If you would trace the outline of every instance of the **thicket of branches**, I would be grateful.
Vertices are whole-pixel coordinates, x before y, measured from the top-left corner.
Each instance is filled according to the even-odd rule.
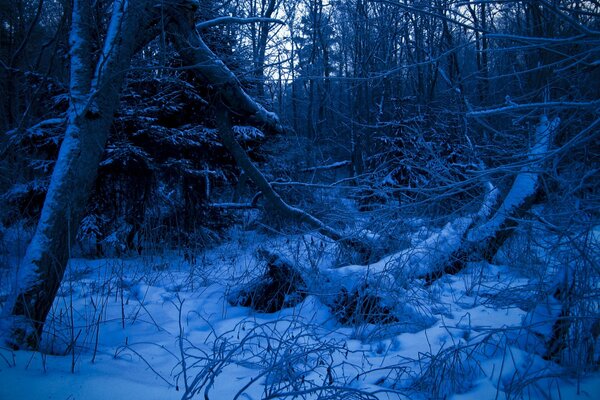
[[[135,51],[93,190],[77,237],[97,255],[110,252],[141,252],[158,243],[176,248],[199,248],[217,240],[226,227],[241,222],[252,209],[262,209],[261,226],[287,228],[265,205],[281,198],[312,213],[293,208],[295,218],[356,250],[374,237],[381,239],[375,255],[398,250],[416,216],[437,227],[463,216],[465,243],[438,270],[417,276],[431,283],[443,273],[458,273],[477,251],[490,261],[504,244],[505,257],[530,258],[523,242],[551,253],[541,294],[555,298],[561,306],[544,354],[549,359],[573,356],[565,353],[569,340],[588,341],[597,324],[597,232],[599,203],[600,5],[596,1],[304,0],[209,0],[198,2],[193,21],[202,38],[238,78],[248,93],[279,115],[286,129],[258,129],[232,108],[222,121],[223,96],[195,73],[180,46],[181,35],[161,30],[156,38]],[[72,4],[69,0],[0,1],[0,194],[0,218],[3,226],[37,223],[67,121],[66,115],[71,99],[68,76]],[[485,213],[477,213],[492,187],[503,195],[492,207],[498,217],[518,190],[518,176],[530,177],[536,188],[503,216],[493,239],[478,231],[492,245],[473,245],[478,233],[469,234]],[[92,53],[99,55],[106,37],[113,1],[93,1]],[[230,149],[236,138],[250,157],[243,165]],[[541,151],[539,133],[548,135]],[[281,214],[292,210],[284,201]],[[233,139],[222,134],[231,127]]]
[[[208,42],[251,92],[277,112],[294,131],[284,138],[261,138],[259,132],[250,132],[250,146],[266,143],[274,155],[265,166],[273,179],[296,181],[355,178],[338,186],[355,186],[349,193],[365,211],[376,203],[391,211],[417,204],[419,210],[447,215],[480,194],[482,174],[492,179],[511,178],[531,142],[530,135],[540,113],[558,115],[564,120],[559,137],[555,138],[552,169],[546,172],[547,183],[554,193],[572,193],[584,210],[596,210],[595,163],[598,86],[598,6],[593,2],[547,2],[365,1],[324,2],[320,0],[262,1],[241,0],[232,2],[202,1],[198,13],[199,21],[226,15],[241,18],[278,18],[287,25],[270,22],[215,24],[199,29]],[[205,93],[183,66],[164,34],[136,55],[102,167],[97,192],[121,192],[114,204],[98,204],[89,213],[87,231],[96,229],[100,242],[115,233],[123,221],[130,227],[121,239],[147,223],[172,226],[176,213],[179,227],[191,232],[200,227],[218,231],[208,217],[225,211],[206,207],[209,202],[250,201],[254,190],[245,188],[243,177],[235,195],[233,188],[240,175],[211,132],[214,126]],[[70,5],[68,1],[3,1],[2,6],[1,58],[2,146],[2,219],[6,225],[24,216],[35,222],[44,197],[45,186],[61,139],[62,121],[68,103],[67,78]],[[106,30],[111,1],[95,1],[95,32],[98,48]],[[296,201],[305,202],[314,190],[279,183]],[[170,207],[170,214],[156,219],[156,210],[147,210],[149,203]],[[298,170],[340,163],[338,171]],[[165,192],[175,184],[177,197],[165,199]]]

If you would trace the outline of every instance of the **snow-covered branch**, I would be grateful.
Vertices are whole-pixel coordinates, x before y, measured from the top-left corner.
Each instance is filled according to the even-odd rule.
[[[591,109],[600,107],[600,99],[587,102],[547,102],[539,103],[517,104],[512,104],[507,106],[489,109],[485,110],[471,111],[467,113],[467,116],[474,117],[478,117],[512,112],[525,110],[544,109],[552,108],[553,109],[584,109],[588,108]]]
[[[358,253],[367,261],[371,255],[372,250],[370,246],[362,241],[355,238],[349,237],[329,226],[317,218],[301,209],[291,206],[284,201],[281,197],[273,188],[262,173],[250,159],[245,151],[236,140],[232,128],[230,119],[231,117],[226,107],[222,105],[217,108],[217,123],[220,137],[228,150],[232,155],[239,167],[243,169],[248,176],[259,189],[273,211],[284,217],[309,227],[316,230],[323,235],[337,242],[346,247],[351,248]]]
[[[330,189],[337,188],[356,189],[356,186],[344,186],[336,185],[336,183],[328,184],[309,183],[305,182],[289,181],[273,181],[269,183],[273,186],[291,186],[302,187],[322,189]]]
[[[340,168],[351,165],[351,161],[349,160],[343,160],[345,161],[341,161],[326,165],[320,166],[309,167],[301,169],[300,172],[311,172],[327,170],[335,169]]]
[[[167,28],[174,41],[177,50],[187,63],[192,66],[198,77],[217,90],[225,105],[238,115],[253,120],[253,122],[274,132],[284,132],[285,130],[276,114],[267,110],[246,92],[235,75],[211,49],[207,46],[198,33],[193,23],[183,16],[179,16]]]
[[[201,22],[196,24],[196,28],[200,30],[210,28],[216,26],[228,24],[240,24],[263,23],[274,23],[278,24],[285,25],[284,21],[274,18],[255,17],[247,18],[235,17],[229,16],[221,17]]]
[[[212,203],[208,205],[212,208],[225,209],[241,210],[252,209],[256,209],[258,206],[254,204],[250,203]]]

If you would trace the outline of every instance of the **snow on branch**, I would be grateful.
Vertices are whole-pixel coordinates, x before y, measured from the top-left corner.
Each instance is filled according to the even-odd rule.
[[[327,189],[339,188],[344,189],[356,189],[356,186],[343,186],[336,184],[339,182],[335,182],[331,184],[320,184],[303,182],[289,181],[271,181],[270,184],[272,186],[278,186],[283,187],[288,186],[306,187],[308,188]]]
[[[446,262],[441,264],[430,264],[432,268],[428,273],[418,276],[429,284],[446,274],[455,274],[461,271],[469,261],[478,261],[485,260],[490,262],[498,250],[511,235],[519,217],[531,207],[539,187],[539,173],[534,171],[540,168],[545,160],[539,158],[548,151],[552,138],[555,134],[560,123],[560,119],[556,118],[550,122],[544,114],[535,130],[536,140],[528,154],[530,163],[522,168],[515,179],[509,191],[492,217],[484,223],[470,228],[460,235],[462,239],[458,247],[455,246],[453,251],[446,256]],[[490,205],[494,203],[497,196],[497,191],[493,186],[489,186],[483,208],[477,213],[476,219],[490,214]]]
[[[285,25],[284,21],[274,18],[255,17],[247,18],[236,17],[228,16],[220,17],[206,21],[201,22],[196,24],[196,28],[200,30],[209,28],[220,25],[231,24],[238,24],[263,23],[274,23],[278,24]]]
[[[210,203],[210,207],[222,209],[258,209],[258,202],[262,197],[262,191],[257,192],[249,203]]]
[[[473,111],[467,113],[467,116],[474,117],[493,115],[517,111],[533,109],[553,108],[555,109],[559,108],[582,109],[589,108],[591,109],[600,107],[600,99],[587,102],[547,102],[539,103],[517,104],[511,104],[507,106],[489,109],[485,110]]]
[[[538,157],[547,152],[551,141],[560,123],[560,118],[555,118],[551,123],[546,116],[542,116],[540,123],[536,129],[536,141],[528,155],[529,159],[532,161],[532,165],[524,166],[521,170],[503,201],[500,207],[492,218],[484,224],[469,232],[468,239],[473,242],[482,242],[491,238],[496,235],[502,227],[525,202],[534,195],[537,189],[539,176],[538,173],[530,171],[539,166]]]
[[[251,203],[212,203],[208,205],[212,208],[223,209],[225,209],[223,210],[230,209],[239,210],[254,209],[258,208],[258,206]]]
[[[351,165],[351,161],[349,160],[344,160],[327,165],[310,167],[304,168],[299,171],[302,172],[313,172],[318,171],[335,169]]]
[[[34,130],[43,129],[50,126],[54,126],[63,124],[65,122],[65,118],[64,117],[62,118],[52,118],[41,121],[29,128],[27,129],[34,131]]]
[[[235,75],[212,50],[208,47],[192,24],[186,18],[177,18],[173,24],[169,24],[168,29],[171,36],[179,53],[203,81],[207,83],[217,91],[227,107],[233,110],[238,114],[271,131],[282,133],[286,131],[276,114],[267,110],[246,92]]]

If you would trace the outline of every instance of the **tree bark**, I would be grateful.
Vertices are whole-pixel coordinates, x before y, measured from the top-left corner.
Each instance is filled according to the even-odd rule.
[[[289,205],[284,201],[250,159],[245,151],[235,139],[230,120],[230,112],[224,104],[217,108],[217,128],[221,139],[224,145],[232,155],[239,167],[243,170],[259,189],[271,207],[273,211],[283,217],[301,224],[305,224],[311,228],[316,230],[323,235],[358,253],[363,261],[368,261],[371,256],[371,246],[356,238],[347,237],[334,229],[328,226],[318,219],[304,211]]]
[[[166,27],[179,53],[196,74],[205,82],[210,85],[218,88],[220,97],[224,104],[235,114],[245,118],[267,130],[282,134],[285,130],[276,114],[268,111],[245,92],[240,82],[230,69],[209,49],[196,30],[194,22],[183,13],[174,13],[172,22]]]
[[[152,12],[150,0],[132,3],[121,0],[115,1],[107,36],[95,68],[91,59],[91,13],[90,2],[86,0],[74,0],[72,29],[70,38],[71,50],[70,105],[66,132],[52,176],[40,218],[33,238],[20,265],[16,295],[7,308],[11,324],[10,340],[13,347],[39,348],[43,326],[64,275],[70,254],[70,249],[92,188],[119,97],[121,87],[137,42],[146,29],[147,15]]]
[[[539,171],[543,165],[543,156],[548,151],[551,140],[557,129],[560,121],[557,117],[551,123],[544,114],[536,129],[535,142],[528,156],[530,163],[522,168],[499,208],[489,220],[469,230],[461,246],[451,254],[446,263],[440,269],[432,271],[421,277],[429,284],[446,274],[456,274],[466,267],[467,262],[483,260],[491,262],[499,249],[514,232],[515,228],[518,224],[518,220],[526,214],[534,203],[540,189]]]

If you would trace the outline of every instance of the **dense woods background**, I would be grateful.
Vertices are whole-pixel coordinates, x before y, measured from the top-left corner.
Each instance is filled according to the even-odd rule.
[[[490,183],[505,197],[519,174],[527,170],[539,177],[540,191],[510,218],[510,228],[498,246],[504,245],[503,263],[518,264],[532,277],[543,265],[559,271],[535,293],[552,293],[558,286],[569,294],[561,300],[571,326],[554,326],[545,355],[550,358],[566,357],[561,351],[579,341],[568,362],[597,368],[598,352],[586,345],[597,340],[600,330],[598,307],[598,221],[600,206],[600,3],[593,0],[490,1],[486,0],[202,0],[194,3],[193,23],[208,46],[236,76],[250,97],[279,116],[283,129],[268,129],[231,110],[234,136],[281,198],[333,228],[373,245],[372,260],[407,247],[416,219],[437,227],[480,209]],[[69,251],[88,257],[123,256],[174,250],[191,259],[226,239],[231,226],[288,234],[306,231],[306,225],[292,223],[272,208],[256,183],[240,168],[219,137],[220,88],[201,78],[177,50],[176,37],[166,31],[167,13],[155,39],[136,50],[126,77],[92,193],[77,231],[77,241]],[[27,239],[34,233],[66,127],[70,101],[69,78],[73,2],[66,0],[0,0],[0,216],[3,254],[24,253],[24,249],[7,248],[17,231]],[[91,52],[96,59],[101,52],[113,9],[112,0],[91,1]],[[561,122],[546,151],[536,155],[536,129],[542,116]],[[339,251],[339,264],[348,264],[357,260]]]
[[[596,209],[597,136],[580,132],[595,131],[599,93],[597,5],[593,2],[485,2],[303,1],[201,1],[198,21],[220,16],[280,18],[286,25],[269,22],[217,25],[201,31],[211,47],[237,75],[249,92],[281,117],[290,128],[288,135],[267,136],[255,129],[239,129],[255,160],[263,164],[271,180],[331,183],[345,177],[354,179],[337,184],[364,209],[377,210],[374,221],[418,204],[417,210],[446,215],[463,207],[478,192],[482,173],[502,179],[524,159],[533,125],[543,111],[561,116],[563,129],[554,144],[553,165],[545,173],[546,185],[564,201],[577,202],[580,213]],[[148,241],[166,234],[173,245],[201,246],[218,236],[221,229],[236,220],[229,210],[208,206],[254,196],[215,137],[210,94],[187,72],[165,34],[137,53],[127,81],[87,215],[79,233],[115,249],[134,249],[134,237]],[[2,172],[2,223],[36,222],[61,138],[68,101],[70,5],[68,1],[3,1],[1,43]],[[106,31],[111,1],[94,2],[94,32],[97,49]],[[292,184],[277,188],[306,206],[316,195],[334,192]],[[310,167],[333,165],[331,170],[301,171]],[[336,221],[343,219],[343,214],[327,212],[327,206],[317,212],[333,214]],[[496,113],[477,113],[478,109],[499,109]]]

